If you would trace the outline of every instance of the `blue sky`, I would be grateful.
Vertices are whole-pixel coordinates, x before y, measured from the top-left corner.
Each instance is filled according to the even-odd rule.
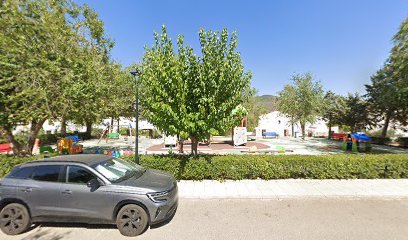
[[[275,95],[286,84],[290,83],[290,77],[293,73],[312,72],[317,80],[321,81],[326,90],[332,90],[340,94],[347,94],[347,92],[357,92],[364,93],[364,84],[369,83],[370,77],[385,61],[392,46],[391,38],[397,31],[403,19],[408,17],[408,0],[304,0],[246,1],[233,0],[229,1],[196,1],[158,0],[152,1],[122,0],[106,0],[94,1],[78,0],[77,3],[86,3],[95,9],[104,22],[107,34],[115,40],[116,44],[112,52],[113,59],[125,65],[142,60],[145,45],[150,46],[153,42],[153,31],[161,31],[161,24],[166,24],[168,31],[175,41],[177,34],[184,34],[186,43],[192,46],[198,54],[198,29],[203,26],[206,30],[220,30],[224,27],[238,32],[239,51],[246,69],[253,73],[252,86],[258,89],[258,95],[269,94]]]

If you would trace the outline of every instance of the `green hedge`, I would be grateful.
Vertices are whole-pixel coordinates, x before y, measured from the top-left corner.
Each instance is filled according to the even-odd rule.
[[[41,159],[45,156],[41,155],[40,155],[29,157],[19,157],[3,155],[0,155],[0,177],[2,177],[11,171],[14,166],[19,164],[33,160]]]
[[[163,170],[171,173],[178,179],[196,180],[211,179],[219,180],[230,179],[234,180],[247,179],[278,179],[297,178],[320,179],[347,179],[360,178],[364,179],[383,178],[408,178],[408,154],[369,154],[365,155],[345,154],[337,155],[304,156],[298,155],[237,155],[215,156],[202,156],[195,158],[184,156],[152,155],[145,155],[141,157],[141,165],[150,168]],[[129,161],[133,158],[127,158]]]
[[[221,180],[230,179],[234,180],[247,179],[278,179],[297,178],[320,179],[349,179],[360,178],[364,179],[383,178],[408,178],[408,154],[341,154],[337,155],[304,156],[298,155],[240,155],[208,156],[206,155],[195,158],[187,156],[165,155],[141,155],[141,165],[145,167],[163,170],[171,173],[178,179],[197,180],[210,179]],[[41,156],[26,158],[21,158],[0,156],[0,176],[4,175],[10,171],[14,165],[34,159],[41,158]],[[126,160],[132,161],[133,157],[125,157]]]

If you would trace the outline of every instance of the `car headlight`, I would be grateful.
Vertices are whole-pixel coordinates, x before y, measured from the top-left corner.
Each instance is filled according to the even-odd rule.
[[[164,202],[168,200],[168,193],[170,192],[166,191],[162,191],[164,192],[148,193],[147,192],[147,196],[149,197],[149,199],[156,203]]]

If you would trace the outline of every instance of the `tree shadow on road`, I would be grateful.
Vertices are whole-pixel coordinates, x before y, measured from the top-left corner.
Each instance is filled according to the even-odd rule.
[[[66,238],[71,232],[71,231],[64,232],[62,233],[56,233],[51,231],[53,230],[49,229],[45,229],[41,227],[43,226],[37,225],[35,224],[28,229],[28,233],[30,231],[34,231],[27,236],[21,239],[24,240],[39,240],[37,239],[46,240],[58,240]]]

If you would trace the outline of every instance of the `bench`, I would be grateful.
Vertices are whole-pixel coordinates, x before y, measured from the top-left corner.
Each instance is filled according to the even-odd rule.
[[[5,143],[7,144],[0,144],[0,153],[6,153],[8,154],[12,152],[12,149],[9,143]]]
[[[279,136],[279,134],[275,132],[263,132],[262,135],[264,138],[269,137],[273,137],[278,138]]]

